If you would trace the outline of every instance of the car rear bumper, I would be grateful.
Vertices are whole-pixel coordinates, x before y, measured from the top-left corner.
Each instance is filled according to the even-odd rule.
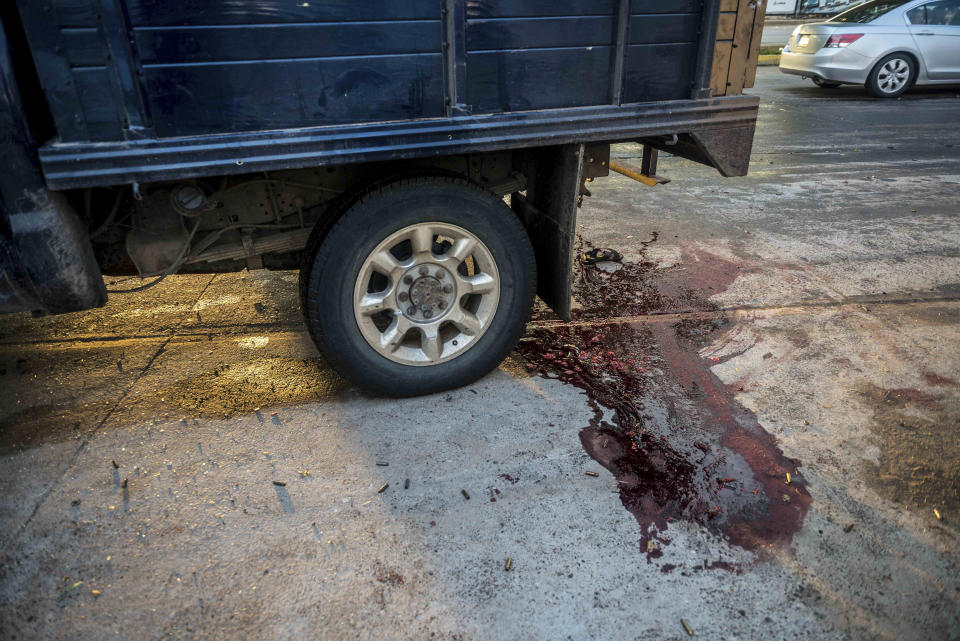
[[[840,48],[821,49],[815,53],[796,53],[785,50],[781,55],[779,67],[780,71],[787,74],[821,78],[825,80],[839,82],[861,84],[865,82],[874,61],[848,48]]]

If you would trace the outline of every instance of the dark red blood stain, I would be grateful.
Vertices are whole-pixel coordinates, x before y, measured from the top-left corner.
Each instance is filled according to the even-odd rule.
[[[544,375],[577,385],[585,391],[594,416],[579,435],[585,450],[616,478],[621,501],[641,526],[640,548],[649,561],[663,555],[662,547],[671,541],[664,534],[672,520],[681,519],[696,522],[749,550],[788,543],[801,526],[811,500],[797,472],[799,463],[782,456],[772,436],[765,432],[751,413],[737,404],[730,390],[709,371],[709,364],[698,357],[696,342],[714,333],[722,320],[682,320],[664,314],[662,321],[648,319],[643,323],[613,322],[589,327],[569,325],[533,328],[517,350]],[[703,282],[685,285],[678,280],[667,281],[651,262],[625,263],[619,271],[610,274],[591,266],[577,266],[574,294],[581,306],[575,318],[590,320],[675,311],[686,307],[708,312],[712,307],[697,291],[704,291]],[[645,395],[655,402],[694,407],[665,425],[653,422],[644,405]],[[726,267],[709,279],[710,287],[725,287],[741,271]],[[735,481],[742,491],[719,491]],[[718,562],[706,569],[733,569]],[[793,475],[793,484],[786,484],[786,473]]]
[[[935,386],[960,386],[955,380],[929,372],[927,372],[922,375],[924,380],[928,385]]]
[[[499,477],[513,484],[517,483],[519,479],[518,477],[514,477],[509,474],[500,474]]]
[[[720,560],[710,562],[704,561],[701,566],[695,566],[692,568],[694,571],[713,570],[719,569],[734,572],[738,574],[742,574],[742,568],[738,564]]]
[[[696,354],[680,347],[674,332],[669,327],[657,325],[650,328],[658,341],[661,352],[684,388],[696,384],[703,394],[700,399],[713,420],[713,429],[720,431],[720,445],[741,456],[750,468],[756,481],[761,485],[767,501],[765,513],[750,519],[734,519],[725,525],[724,530],[732,542],[744,548],[751,549],[775,543],[788,543],[801,527],[811,500],[801,482],[786,483],[786,474],[796,475],[799,462],[785,457],[778,448],[775,439],[760,426],[752,412],[739,405],[725,385],[707,368]]]
[[[657,287],[664,295],[687,299],[691,292],[704,299],[727,289],[739,275],[758,271],[754,266],[740,262],[732,261],[700,249],[686,248],[681,251],[681,264],[684,270],[663,270],[658,275]],[[694,305],[696,309],[701,305]]]
[[[673,564],[663,564],[660,568],[661,573],[662,573],[666,574],[672,572],[677,566]]]

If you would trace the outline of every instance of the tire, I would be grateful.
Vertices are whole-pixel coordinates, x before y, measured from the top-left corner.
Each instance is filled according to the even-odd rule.
[[[376,185],[348,207],[315,249],[305,284],[305,313],[310,334],[322,355],[340,374],[359,387],[374,394],[402,397],[432,393],[469,384],[497,366],[517,343],[529,317],[535,293],[536,271],[533,250],[523,225],[499,197],[461,178],[420,176]],[[466,265],[475,265],[476,272],[467,271]]]
[[[452,176],[456,175],[442,170],[411,169],[400,172],[396,171],[385,174],[361,187],[355,187],[342,193],[329,204],[321,217],[314,226],[305,247],[301,252],[298,285],[300,308],[306,317],[308,285],[314,259],[319,246],[337,220],[349,209],[367,194],[380,186],[406,178]]]
[[[896,53],[887,56],[878,61],[871,71],[865,84],[866,90],[877,98],[894,98],[903,94],[915,81],[917,73],[917,66],[912,57],[906,54]]]
[[[821,88],[829,89],[833,89],[839,87],[842,83],[828,81],[821,78],[815,78],[811,78],[814,84]]]

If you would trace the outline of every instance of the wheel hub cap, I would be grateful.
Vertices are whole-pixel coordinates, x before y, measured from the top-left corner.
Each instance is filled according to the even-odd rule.
[[[389,360],[407,365],[434,365],[457,357],[476,344],[490,327],[497,312],[500,295],[500,276],[492,253],[477,236],[465,229],[448,223],[425,221],[393,232],[374,248],[361,267],[354,290],[354,314],[361,333],[371,348]]]
[[[446,313],[451,307],[456,298],[455,289],[452,285],[453,279],[447,270],[441,267],[435,267],[431,269],[425,266],[418,266],[402,280],[398,296],[398,300],[408,299],[407,315],[410,319],[418,322],[433,319],[437,319]],[[407,290],[408,279],[413,279]],[[422,271],[427,271],[427,275],[421,275]]]

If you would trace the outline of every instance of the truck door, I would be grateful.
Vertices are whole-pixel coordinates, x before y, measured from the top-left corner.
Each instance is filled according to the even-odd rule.
[[[960,79],[960,0],[938,0],[918,6],[906,13],[910,23],[910,30],[916,44],[921,53],[930,80],[945,80]]]

